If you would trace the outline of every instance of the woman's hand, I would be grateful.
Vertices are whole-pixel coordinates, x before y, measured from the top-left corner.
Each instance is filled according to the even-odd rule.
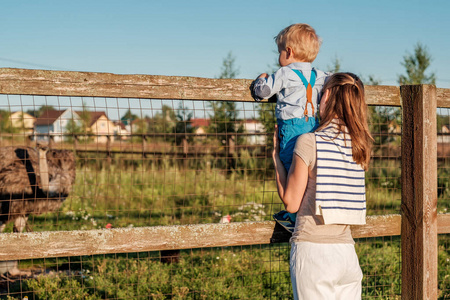
[[[274,162],[276,162],[276,158],[278,157],[279,159],[280,147],[280,142],[278,134],[278,127],[279,126],[275,125],[275,128],[273,136],[273,141],[274,147],[272,155]]]

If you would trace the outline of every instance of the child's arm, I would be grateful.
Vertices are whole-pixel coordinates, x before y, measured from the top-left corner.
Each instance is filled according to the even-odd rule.
[[[282,89],[283,81],[279,78],[284,78],[281,75],[281,69],[275,73],[269,76],[266,72],[259,75],[257,79],[250,84],[250,89],[252,96],[255,100],[259,102],[263,99],[267,99],[273,96]]]

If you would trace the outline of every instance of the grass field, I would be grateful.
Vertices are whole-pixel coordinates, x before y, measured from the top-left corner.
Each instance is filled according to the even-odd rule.
[[[288,266],[289,248],[287,244],[276,245],[185,250],[181,252],[179,263],[166,264],[160,262],[159,252],[121,254],[90,257],[76,257],[27,261],[22,263],[24,267],[47,267],[47,273],[39,275],[34,278],[10,284],[8,299],[21,299],[26,295],[31,299],[180,299],[292,299]],[[400,299],[401,283],[400,242],[399,238],[386,239],[385,238],[357,240],[356,248],[364,275],[363,284],[363,299]],[[447,250],[441,238],[439,257],[439,299],[448,299],[450,295],[450,276],[448,242],[449,236],[446,237]]]
[[[166,161],[156,163],[152,160],[134,163],[119,158],[110,165],[91,158],[78,166],[76,184],[73,192],[58,212],[30,217],[29,223],[33,231],[102,229],[109,223],[116,227],[168,225],[218,222],[222,216],[229,214],[234,222],[253,220],[271,220],[271,215],[282,208],[271,173],[267,171],[269,162],[264,158],[256,160],[249,156],[236,163],[236,168],[229,172],[217,167],[222,162],[196,162],[192,169],[181,168],[176,162]],[[292,299],[289,275],[289,244],[279,244],[254,247],[238,247],[182,250],[179,263],[167,264],[160,262],[160,252],[122,254],[21,261],[20,268],[35,270],[35,278],[0,283],[0,299],[22,299],[25,295],[32,299],[238,299]],[[364,274],[363,287],[363,299],[400,299],[401,288],[400,259],[400,239],[396,238],[362,239],[357,241],[356,248]],[[398,160],[386,161],[374,161],[367,175],[367,201],[369,214],[381,214],[400,213],[400,166]],[[450,273],[449,234],[440,238],[439,265],[440,299],[450,299]],[[439,208],[444,211],[449,207],[449,191],[444,179],[439,199]],[[439,178],[446,178],[449,168],[443,167]],[[6,231],[13,231],[10,224]]]

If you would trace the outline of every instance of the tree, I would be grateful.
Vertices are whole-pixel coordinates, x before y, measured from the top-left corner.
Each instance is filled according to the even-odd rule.
[[[276,103],[258,103],[259,120],[262,124],[264,128],[266,133],[273,133],[275,129],[276,119],[275,111],[276,107]],[[271,74],[275,72],[280,67],[277,58],[272,65],[268,65],[269,70],[265,73]],[[270,136],[266,142],[268,147],[272,148],[273,144],[273,140]],[[278,56],[278,52],[274,53]]]
[[[210,115],[211,121],[207,130],[211,133],[217,134],[216,138],[221,144],[225,146],[227,153],[226,164],[226,168],[229,172],[234,167],[236,162],[234,155],[230,156],[231,150],[233,148],[233,144],[237,144],[242,143],[243,138],[235,135],[235,133],[243,133],[243,124],[237,125],[238,117],[238,112],[236,108],[236,103],[231,101],[210,101],[209,105],[212,111],[212,115]],[[220,79],[230,78],[234,78],[239,74],[239,70],[235,65],[235,58],[230,50],[227,56],[223,59],[222,70],[219,76]]]
[[[82,139],[86,142],[93,140],[87,135],[91,133],[91,129],[90,127],[92,118],[91,113],[87,108],[86,104],[83,101],[82,106],[82,111],[74,112],[80,117],[77,120],[73,119],[69,120],[66,126],[66,131],[69,135],[65,137],[68,142],[73,142],[76,138],[75,136],[83,135]]]
[[[405,67],[406,75],[401,75],[397,78],[400,85],[425,84],[435,84],[436,79],[435,77],[435,73],[432,73],[428,76],[425,74],[426,70],[430,65],[432,58],[428,51],[427,47],[418,42],[415,46],[413,54],[407,53],[403,58],[402,66]]]
[[[221,74],[219,75],[219,79],[230,78],[236,78],[239,74],[239,69],[235,67],[235,58],[232,53],[231,50],[223,60],[221,71]]]
[[[370,122],[370,130],[373,136],[374,140],[374,145],[379,146],[391,143],[398,144],[400,141],[399,137],[395,135],[395,130],[400,127],[401,121],[401,111],[398,107],[384,106],[369,106],[368,110]],[[380,84],[380,80],[370,74],[366,80],[361,75],[360,77],[365,84],[375,86]]]
[[[238,132],[243,132],[243,125],[236,126],[236,122],[238,118],[238,114],[235,102],[229,101],[211,101],[209,104],[212,111],[211,119],[213,120],[209,126],[208,131],[212,133],[223,133],[230,134]],[[235,78],[239,74],[239,70],[235,67],[235,58],[230,51],[223,61],[221,74],[219,76],[220,79],[231,78]],[[219,140],[225,140],[225,137],[219,137]]]
[[[140,118],[137,115],[132,113],[130,109],[129,108],[121,118],[122,123],[126,125],[130,125],[131,122]]]
[[[65,138],[66,141],[72,143],[76,140],[75,136],[80,135],[83,133],[82,125],[77,122],[73,119],[70,119],[67,123],[66,127],[66,131],[68,134]]]
[[[181,143],[185,137],[186,136],[182,134],[193,133],[194,129],[191,125],[191,120],[193,115],[192,111],[188,112],[188,109],[180,102],[178,109],[176,113],[176,124],[173,130],[175,134],[175,140],[177,145],[181,144]],[[190,136],[185,138],[189,141],[193,140],[192,139],[192,136]]]
[[[0,110],[0,132],[7,133],[15,133],[16,131],[14,127],[12,126],[10,117],[11,113],[8,111],[4,110]]]
[[[45,111],[51,110],[55,110],[54,106],[50,105],[41,105],[38,110],[28,110],[27,113],[37,118],[41,116]]]
[[[332,61],[331,66],[327,66],[328,71],[334,73],[336,73],[340,71],[341,69],[341,61],[340,59],[336,54]]]
[[[176,117],[174,109],[171,106],[163,104],[165,105],[162,105],[161,112],[156,113],[150,120],[149,126],[148,128],[148,132],[159,133],[172,133],[174,128],[176,124]]]
[[[81,129],[82,133],[87,134],[91,132],[91,128],[90,127],[92,119],[92,116],[90,110],[89,112],[86,105],[83,101],[82,106],[82,111],[80,112],[78,112],[80,118],[81,124]]]

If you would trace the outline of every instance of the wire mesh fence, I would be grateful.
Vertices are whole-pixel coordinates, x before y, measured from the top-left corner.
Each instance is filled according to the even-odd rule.
[[[3,155],[3,189],[1,203],[2,230],[6,233],[25,230],[31,232],[65,230],[82,230],[153,226],[260,221],[272,221],[272,215],[283,208],[277,194],[271,157],[273,128],[275,124],[273,103],[257,103],[152,99],[0,95],[0,146],[3,151],[16,153],[18,166],[6,168],[7,156]],[[18,275],[3,275],[0,279],[0,298],[22,299],[26,296],[32,299],[292,299],[289,272],[289,244],[278,244],[111,254],[2,262],[3,271],[19,269]],[[370,125],[375,141],[371,166],[366,175],[368,215],[400,214],[401,196],[401,165],[400,161],[401,119],[400,108],[389,106],[370,106]],[[358,239],[356,248],[364,275],[363,299],[399,298],[401,294],[400,237]],[[442,142],[438,144],[439,212],[447,212],[449,206],[448,156],[450,152],[444,128],[449,119],[447,109],[437,112],[442,118]],[[441,300],[450,295],[448,235],[439,235],[439,285]],[[18,179],[21,175],[29,185],[15,187],[22,192],[10,193],[4,186],[11,187],[17,180],[6,182],[8,178]],[[45,187],[51,192],[39,196],[36,191]],[[46,155],[48,162],[46,167],[40,155]],[[57,189],[67,184],[67,192]],[[70,178],[62,181],[63,174]]]
[[[438,187],[437,191],[438,197],[437,207],[438,213],[442,214],[449,213],[450,209],[450,130],[450,113],[449,109],[442,108],[438,108],[437,117],[437,128],[438,136],[437,141],[438,173]],[[438,245],[439,249],[438,256],[438,273],[439,295],[440,299],[450,299],[450,234],[440,234],[438,237]]]

